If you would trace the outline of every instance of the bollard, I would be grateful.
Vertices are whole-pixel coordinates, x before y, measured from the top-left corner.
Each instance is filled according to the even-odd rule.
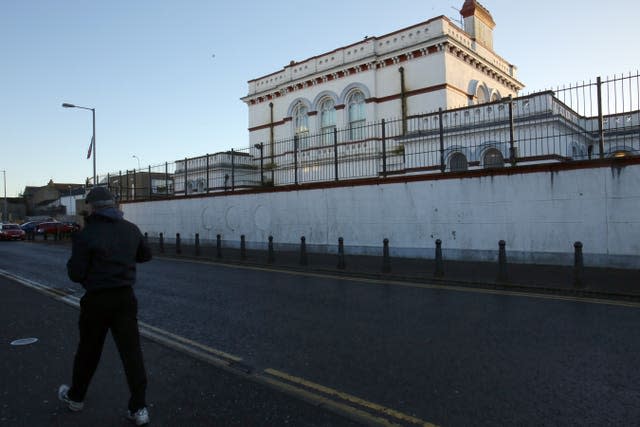
[[[149,245],[148,244],[149,240],[148,238],[148,234],[146,231],[144,234],[144,240],[145,244]]]
[[[269,236],[268,239],[268,255],[267,262],[272,265],[275,261],[274,253],[273,240],[273,236]]]
[[[584,286],[583,279],[583,272],[584,266],[583,261],[582,246],[583,246],[581,242],[578,241],[574,243],[574,257],[573,280],[573,286],[576,288],[581,288]]]
[[[181,254],[181,244],[180,233],[176,233],[176,243],[175,250],[176,254]]]
[[[216,239],[216,246],[217,258],[222,258],[222,252],[221,235],[219,234],[217,234]]]
[[[195,256],[200,256],[200,244],[199,233],[196,233],[195,236]]]
[[[240,248],[240,254],[241,260],[246,260],[247,258],[246,252],[246,248],[245,235],[241,235]]]
[[[389,253],[389,241],[386,237],[383,241],[383,256],[382,271],[383,273],[387,273],[391,272],[391,267]]]
[[[162,232],[160,233],[159,234],[159,242],[160,252],[161,254],[164,253],[164,237]]]
[[[342,237],[339,237],[338,242],[338,263],[337,268],[340,269],[345,269],[346,267],[344,251],[344,242]]]
[[[499,241],[498,273],[497,282],[505,282],[508,280],[507,267],[506,248],[506,243],[503,239]]]
[[[301,238],[300,251],[300,265],[306,266],[308,263],[308,261],[306,249],[306,239],[303,235]]]
[[[442,249],[441,247],[442,241],[438,238],[435,243],[436,243],[435,254],[435,266],[434,277],[439,278],[444,277],[444,268],[443,264]]]

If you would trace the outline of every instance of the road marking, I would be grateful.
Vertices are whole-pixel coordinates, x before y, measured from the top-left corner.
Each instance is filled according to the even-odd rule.
[[[338,398],[363,407],[369,410],[389,416],[401,421],[423,426],[428,427],[432,427],[435,425],[425,421],[375,403],[370,402],[352,395],[315,383],[309,381],[302,378],[290,375],[274,369],[265,369],[265,373],[298,385]]]
[[[181,336],[139,321],[141,335],[149,339],[242,377],[277,389],[295,398],[304,400],[329,411],[367,425],[387,427],[396,426],[400,422],[427,427],[436,427],[435,425],[397,411],[333,389],[303,379],[274,369],[265,369],[263,373],[255,373],[251,374],[236,370],[233,366],[233,362],[241,362],[242,358],[223,352]],[[79,298],[68,294],[62,291],[0,269],[0,275],[50,296],[54,299],[79,308]],[[391,417],[393,421],[382,417]],[[356,405],[366,410],[352,406]]]
[[[141,329],[145,329],[156,336],[162,336],[167,337],[187,346],[195,347],[208,353],[236,362],[242,361],[243,359],[239,357],[210,347],[164,330],[143,322],[139,322]]]
[[[258,271],[273,272],[291,275],[332,279],[379,285],[391,285],[404,287],[437,290],[443,290],[468,293],[475,293],[529,298],[554,300],[616,306],[634,308],[640,308],[640,302],[625,301],[593,298],[575,296],[557,295],[524,291],[487,289],[453,285],[407,282],[395,280],[376,279],[359,277],[342,276],[331,273],[326,273],[295,271],[275,268],[244,265],[228,264],[214,261],[172,258],[170,257],[162,257],[162,259],[188,263],[211,265],[234,269],[244,269]]]
[[[293,397],[307,402],[316,406],[325,408],[330,411],[338,414],[364,425],[371,426],[391,427],[398,426],[398,424],[356,408],[347,404],[341,403],[318,394],[291,385],[273,378],[262,376],[257,376],[256,380],[261,383],[276,389]]]

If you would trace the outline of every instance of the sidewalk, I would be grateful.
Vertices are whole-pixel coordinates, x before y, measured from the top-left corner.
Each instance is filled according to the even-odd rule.
[[[125,417],[128,392],[125,378],[113,339],[108,336],[100,365],[93,380],[82,412],[72,414],[57,398],[57,389],[60,384],[69,382],[78,334],[77,330],[78,310],[51,297],[0,277],[0,367],[2,380],[0,384],[0,426],[127,426],[134,425]],[[272,389],[146,339],[141,338],[149,380],[148,399],[152,426],[354,426],[359,424],[311,404]],[[10,346],[11,341],[29,337],[39,338],[36,343],[24,346]]]
[[[163,253],[157,242],[150,242],[155,257],[170,257],[198,259],[224,263],[269,267],[288,270],[305,271],[381,279],[493,289],[550,293],[563,295],[635,301],[640,301],[640,269],[582,267],[579,278],[579,286],[576,286],[576,273],[572,266],[506,263],[506,279],[499,276],[499,268],[497,257],[495,262],[443,261],[444,276],[440,278],[435,276],[436,267],[434,259],[390,258],[388,265],[391,271],[383,272],[382,247],[378,256],[351,255],[346,253],[344,257],[345,268],[338,268],[339,259],[337,254],[307,253],[307,264],[302,266],[300,250],[290,251],[275,250],[274,261],[269,263],[267,250],[246,250],[244,259],[239,249],[222,247],[219,259],[216,246],[202,245],[197,256],[195,246],[182,244],[178,255],[174,244],[165,244]],[[70,244],[69,240],[55,241],[48,240],[49,244]]]
[[[380,256],[344,255],[345,268],[338,268],[339,259],[337,254],[307,253],[306,265],[301,264],[301,251],[275,251],[273,263],[268,262],[268,252],[259,250],[246,250],[244,260],[239,249],[221,248],[222,257],[218,259],[217,248],[209,246],[201,246],[199,255],[196,255],[195,247],[183,245],[180,254],[176,254],[175,245],[164,245],[164,254],[157,243],[152,245],[155,256],[205,259],[215,262],[260,266],[352,276],[436,284],[442,284],[493,289],[539,292],[598,298],[609,298],[640,301],[640,270],[628,269],[584,267],[580,273],[578,286],[576,286],[576,273],[572,266],[523,264],[507,263],[505,270],[506,278],[499,277],[499,266],[497,261],[491,262],[443,261],[444,276],[440,278],[435,277],[436,266],[434,259],[389,258],[388,265],[390,271],[383,273],[383,263],[382,250]]]

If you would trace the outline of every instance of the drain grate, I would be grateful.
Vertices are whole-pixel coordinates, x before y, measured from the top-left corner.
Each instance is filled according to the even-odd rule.
[[[29,345],[34,343],[38,341],[38,339],[36,338],[22,338],[24,339],[19,339],[15,340],[10,343],[13,346],[20,346]]]

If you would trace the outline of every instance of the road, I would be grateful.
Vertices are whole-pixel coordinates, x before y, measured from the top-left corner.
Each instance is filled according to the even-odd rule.
[[[187,342],[203,346],[236,361],[247,370],[376,411],[392,413],[392,420],[409,426],[425,422],[446,426],[494,425],[640,425],[640,371],[635,367],[640,349],[640,304],[611,301],[594,301],[530,294],[526,295],[349,278],[193,261],[155,258],[152,262],[139,266],[136,290],[140,303],[140,321]],[[33,282],[81,295],[81,290],[67,279],[65,265],[70,249],[65,245],[1,242],[0,247],[0,270]]]

